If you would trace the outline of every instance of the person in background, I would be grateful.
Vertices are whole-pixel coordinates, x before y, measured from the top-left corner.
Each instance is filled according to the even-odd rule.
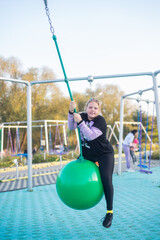
[[[106,134],[107,126],[105,119],[100,114],[100,108],[101,110],[100,102],[96,99],[92,98],[86,103],[85,112],[81,113],[74,113],[74,109],[76,108],[76,103],[73,101],[71,101],[69,109],[68,118],[68,128],[73,131],[78,126],[80,130],[82,147],[82,154],[84,158],[93,162],[98,162],[102,182],[106,201],[107,212],[103,220],[103,226],[107,228],[111,227],[113,216],[113,187],[112,178],[114,166],[114,151],[112,146],[106,138]]]
[[[137,159],[135,153],[137,151],[138,151],[139,148],[138,147],[139,142],[137,138],[135,138],[130,148],[130,152],[133,163],[134,165],[137,161]]]
[[[32,151],[33,157],[36,153],[37,151],[37,148],[35,146]]]
[[[126,170],[129,172],[134,172],[133,168],[132,170],[131,167],[131,160],[130,147],[131,147],[135,137],[137,138],[138,133],[137,129],[132,130],[130,133],[128,133],[123,142],[123,149],[125,154],[126,162]]]

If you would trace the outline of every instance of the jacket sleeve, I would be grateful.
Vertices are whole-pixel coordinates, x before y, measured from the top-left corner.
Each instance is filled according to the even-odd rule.
[[[68,128],[69,130],[73,130],[77,128],[77,124],[74,120],[73,114],[68,113]]]
[[[83,120],[79,125],[80,130],[83,134],[88,140],[89,141],[91,141],[97,138],[101,135],[102,135],[102,134],[101,130],[95,127],[93,127],[89,128],[85,123]]]

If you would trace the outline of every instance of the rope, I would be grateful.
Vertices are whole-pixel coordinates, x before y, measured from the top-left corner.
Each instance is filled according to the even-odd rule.
[[[12,153],[14,150],[13,151],[13,146],[11,134],[10,128],[8,129],[8,133],[7,146],[7,150],[9,150],[9,142],[10,140],[11,148]]]
[[[16,152],[20,152],[21,151],[20,142],[20,137],[19,128],[20,127],[16,128]]]
[[[61,137],[60,132],[58,125],[57,124],[58,130],[58,134],[60,145],[62,145]]]
[[[51,126],[49,126],[49,152],[53,151],[52,146],[52,137],[51,130]]]
[[[60,132],[58,125],[58,122],[56,126],[55,139],[55,148],[57,144],[57,134],[59,139],[59,144],[62,145],[61,137]]]
[[[140,166],[142,166],[142,145],[141,147],[142,139],[142,115],[141,104],[140,107],[140,124],[141,122],[140,127],[139,140],[139,147],[140,153],[139,154]]]
[[[142,170],[142,168],[146,168],[150,169],[151,157],[152,143],[153,133],[154,117],[154,103],[153,105],[153,109],[152,124],[151,135],[150,150],[149,157],[149,161],[148,168],[146,165],[142,165],[142,156],[141,149],[142,151],[141,147],[142,133],[142,114],[141,105],[139,105],[138,120],[141,123],[139,133],[139,158],[140,164],[137,166],[140,166],[140,170],[141,172],[152,173],[151,171],[147,170]],[[149,116],[149,111],[148,109],[147,116],[146,130],[146,134],[148,132]],[[146,141],[147,141],[145,137],[145,153],[146,151]],[[146,163],[146,161],[143,162]]]
[[[153,110],[152,123],[151,136],[150,148],[149,161],[149,167],[148,167],[150,170],[151,156],[152,146],[153,132],[154,118],[154,102],[153,104]]]
[[[141,127],[141,123],[140,119],[141,111],[140,99],[138,100],[137,101],[139,105],[137,114],[138,116],[138,134],[139,148],[139,167],[142,163],[142,159],[141,148],[141,135],[140,134],[141,130],[140,132]]]
[[[70,89],[69,82],[67,78],[66,72],[64,66],[60,52],[59,47],[57,42],[57,38],[55,34],[54,27],[53,29],[52,22],[50,16],[49,10],[47,2],[47,0],[44,0],[46,15],[47,15],[50,26],[50,30],[52,34],[52,38],[54,41],[56,48],[59,59],[63,73],[66,85],[67,85],[67,87],[70,97],[71,101],[73,101],[73,97]],[[84,159],[82,153],[82,145],[81,143],[80,130],[78,126],[79,145],[80,143],[80,155],[79,160],[83,160]],[[75,108],[74,112],[77,113]]]
[[[140,99],[138,101],[139,105],[138,118],[138,122],[140,122],[140,127],[138,124],[138,132],[139,148],[139,164],[138,166],[140,167],[140,171],[142,171],[142,168],[146,168],[146,166],[144,165],[142,165],[142,108],[140,103],[141,101],[142,91],[139,91]]]
[[[145,142],[145,149],[144,154],[145,152],[144,159],[144,163],[146,163],[146,157],[147,143],[147,135],[148,131],[149,117],[149,101],[147,101],[147,105],[148,103],[147,108],[147,115],[146,128]]]
[[[56,145],[57,137],[58,125],[56,126],[55,139],[55,147]]]
[[[1,139],[2,133],[2,129],[0,129],[0,152],[1,150]]]

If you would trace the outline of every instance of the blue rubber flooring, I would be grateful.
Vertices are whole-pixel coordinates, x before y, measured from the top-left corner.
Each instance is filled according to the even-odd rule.
[[[124,172],[121,176],[113,175],[114,189],[114,217],[112,226],[108,229],[103,228],[100,220],[106,213],[104,197],[99,204],[92,209],[81,211],[71,209],[63,204],[58,197],[56,191],[55,184],[35,187],[32,192],[29,192],[25,189],[14,191],[0,193],[0,240],[6,239],[9,240],[18,239],[61,240],[69,239],[78,240],[76,239],[86,240],[90,239],[95,240],[104,240],[108,239],[124,240],[128,239],[135,240],[160,240],[160,167],[152,168],[153,174],[148,174],[137,172],[130,173]]]

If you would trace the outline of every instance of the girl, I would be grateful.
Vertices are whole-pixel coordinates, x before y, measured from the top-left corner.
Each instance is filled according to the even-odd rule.
[[[100,114],[99,116],[100,110],[100,103],[97,99],[91,98],[86,104],[86,109],[85,107],[86,112],[80,113],[74,113],[74,109],[76,108],[76,103],[73,101],[71,101],[69,109],[68,120],[68,128],[73,131],[78,126],[80,130],[81,136],[82,150],[82,154],[84,158],[93,162],[99,162],[99,168],[103,186],[104,190],[105,197],[107,205],[107,213],[103,220],[103,226],[107,228],[111,227],[113,216],[113,189],[112,178],[114,166],[114,150],[109,142],[106,138],[106,133],[107,125],[105,120]]]
[[[137,138],[135,138],[131,146],[130,147],[130,154],[134,165],[137,161],[137,157],[136,159],[135,151],[138,151],[139,148],[138,147],[139,142]]]

